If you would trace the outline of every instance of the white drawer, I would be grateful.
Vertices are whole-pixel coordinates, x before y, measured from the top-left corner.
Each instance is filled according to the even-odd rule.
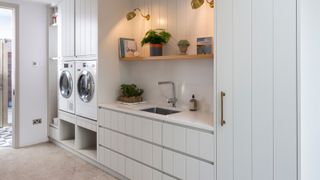
[[[142,129],[141,127],[142,133],[142,134],[141,138],[147,141],[152,142],[153,140],[153,121],[149,119],[144,118],[140,118]]]
[[[76,125],[82,127],[86,129],[88,129],[92,131],[97,132],[97,122],[95,121],[90,120],[82,117],[76,116]]]
[[[212,134],[200,131],[189,129],[187,129],[186,136],[186,153],[203,159],[207,160],[214,163],[215,145],[214,147],[215,142],[215,138],[214,134]]]
[[[162,145],[162,124],[161,122],[153,121],[152,124],[152,139],[153,143],[155,143],[161,145]]]
[[[166,147],[182,152],[186,152],[186,128],[169,124],[164,123],[163,126],[163,145]]]
[[[76,119],[75,115],[61,111],[59,111],[58,114],[59,119],[62,120],[66,121],[67,122],[74,124],[76,124]]]

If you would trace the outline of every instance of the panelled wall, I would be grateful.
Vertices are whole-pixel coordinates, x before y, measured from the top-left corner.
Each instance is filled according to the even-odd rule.
[[[167,97],[171,96],[171,91],[170,87],[160,87],[156,84],[160,81],[172,80],[176,83],[177,87],[178,106],[188,107],[188,103],[193,93],[199,101],[200,111],[213,112],[213,64],[212,59],[210,60],[167,61],[155,62],[133,62],[125,64],[126,71],[129,75],[122,79],[123,82],[131,83],[135,83],[146,91],[144,96],[147,101],[159,104],[168,105],[166,101]],[[164,55],[180,54],[176,43],[182,39],[186,39],[190,41],[191,45],[187,54],[196,54],[196,41],[197,37],[213,37],[214,9],[205,4],[200,8],[194,11],[191,7],[190,0],[132,0],[132,9],[139,7],[145,14],[149,13],[151,17],[150,21],[146,21],[139,15],[129,22],[132,30],[132,36],[137,41],[141,55],[144,56],[149,56],[149,46],[147,45],[141,48],[140,42],[147,31],[150,29],[162,28],[171,33],[172,37],[169,43],[164,46]],[[126,11],[123,15],[125,18]]]
[[[297,180],[297,88],[296,25],[296,0],[272,0],[268,1],[262,0],[217,0],[217,69],[218,92],[224,91],[226,95],[224,99],[224,113],[226,124],[222,127],[219,123],[217,134],[217,180]],[[218,115],[220,120],[221,115],[220,110]]]
[[[138,43],[140,52],[142,56],[149,56],[149,47],[147,46],[143,47],[141,51],[141,46],[140,42],[148,30],[160,28],[165,30],[171,33],[172,38],[168,44],[164,48],[164,54],[170,55],[179,53],[177,42],[182,39],[186,39],[190,41],[191,44],[189,48],[188,54],[196,54],[196,39],[199,37],[213,37],[213,27],[214,22],[213,15],[214,13],[212,8],[205,4],[200,8],[196,10],[192,10],[190,0],[134,0],[133,8],[141,8],[144,14],[150,14],[151,18],[150,21],[146,21],[143,17],[137,16],[134,20],[134,37]]]

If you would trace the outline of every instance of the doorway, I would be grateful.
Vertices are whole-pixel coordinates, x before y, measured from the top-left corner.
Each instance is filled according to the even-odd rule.
[[[12,147],[13,143],[13,134],[14,110],[14,89],[15,79],[14,81],[15,73],[14,49],[15,45],[15,18],[14,9],[7,8],[0,6],[0,148]]]

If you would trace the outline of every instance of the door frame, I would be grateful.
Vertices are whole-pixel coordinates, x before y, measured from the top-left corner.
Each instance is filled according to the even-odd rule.
[[[12,126],[13,130],[12,143],[12,148],[19,148],[19,130],[20,125],[19,108],[20,107],[19,94],[20,90],[19,85],[19,73],[20,75],[19,66],[19,5],[10,3],[2,2],[0,2],[0,8],[9,9],[13,11],[14,29],[14,36],[15,38],[13,42],[12,59],[13,60],[15,69],[14,68],[13,95],[12,99],[13,103],[13,114]]]

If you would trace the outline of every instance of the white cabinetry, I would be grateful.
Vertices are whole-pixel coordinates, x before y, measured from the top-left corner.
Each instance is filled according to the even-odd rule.
[[[99,136],[99,142],[98,161],[109,168],[130,179],[145,180],[172,179],[215,180],[214,159],[214,137],[213,132],[166,123],[162,121],[150,119],[111,110],[101,108],[99,111],[99,116],[98,120],[99,128],[98,132]],[[123,167],[123,157],[125,160],[125,164]],[[187,139],[191,139],[190,143]]]
[[[97,0],[76,0],[75,7],[75,35],[76,39],[75,42],[76,42],[75,47],[75,55],[78,56],[84,56],[97,55],[97,32],[98,34],[97,27],[98,27],[97,22],[98,24]]]
[[[64,0],[59,3],[58,7],[60,18],[60,22],[59,29],[60,37],[59,35],[60,40],[61,56],[64,57],[74,57],[75,55],[75,30],[74,26],[75,22],[74,15],[74,10],[75,0]]]
[[[270,1],[260,0],[253,1],[249,0],[236,1],[232,0],[221,0],[217,6],[217,51],[216,55],[218,111],[217,142],[217,180],[233,180],[237,179],[246,180],[297,180],[298,171],[297,130],[297,60],[296,53],[297,41],[296,37],[297,33],[296,23],[297,19],[297,0]],[[221,100],[224,104],[223,112],[226,123],[222,127],[221,120]],[[222,99],[220,92],[225,92],[226,96]]]
[[[61,24],[59,28],[61,48],[61,56],[64,58],[69,58],[90,56],[97,56],[97,49],[98,43],[97,39],[98,35],[98,13],[97,0],[63,0],[58,4],[60,14]]]

